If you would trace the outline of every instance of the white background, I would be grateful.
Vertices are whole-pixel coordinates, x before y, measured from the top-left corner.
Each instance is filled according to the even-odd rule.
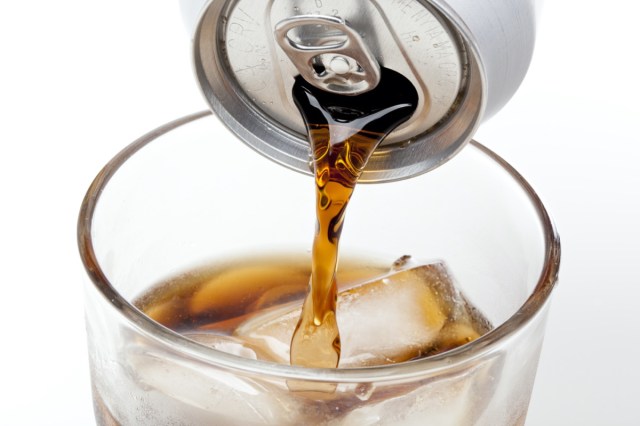
[[[103,164],[130,141],[167,121],[206,108],[191,73],[189,38],[182,23],[177,0],[45,1],[2,1],[0,5],[0,283],[0,423],[8,425],[93,425],[84,332],[82,290],[84,278],[75,242],[75,219],[85,190]],[[640,86],[638,82],[640,39],[640,6],[632,0],[547,0],[543,12],[535,56],[528,77],[509,105],[482,127],[476,138],[495,150],[521,171],[539,192],[557,222],[563,245],[561,280],[555,296],[527,425],[639,425],[640,293],[640,157]]]

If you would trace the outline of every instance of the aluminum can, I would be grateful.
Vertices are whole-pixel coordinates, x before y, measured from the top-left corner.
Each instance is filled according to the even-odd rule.
[[[480,124],[503,107],[515,92],[525,76],[533,51],[540,0],[181,0],[183,16],[193,35],[193,59],[197,80],[210,107],[239,138],[260,153],[283,165],[309,174],[309,147],[303,122],[294,104],[291,93],[294,77],[304,71],[290,52],[285,51],[276,30],[280,26],[294,27],[309,18],[326,19],[330,24],[326,33],[331,36],[331,19],[349,26],[343,33],[353,34],[379,65],[396,70],[412,81],[420,96],[419,106],[412,117],[388,136],[372,157],[361,178],[362,182],[381,182],[403,179],[430,171],[450,159],[469,141]],[[308,41],[315,31],[307,31],[301,30],[291,36],[290,44],[300,44],[300,51],[316,42]],[[333,62],[335,70],[349,69],[339,60]],[[324,27],[316,21],[311,21],[317,28]],[[326,46],[337,46],[323,39]]]

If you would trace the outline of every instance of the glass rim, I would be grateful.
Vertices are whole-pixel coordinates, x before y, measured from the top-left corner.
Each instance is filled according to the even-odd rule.
[[[543,309],[557,281],[560,259],[560,240],[554,224],[538,195],[525,179],[507,162],[492,151],[472,139],[469,143],[492,160],[512,177],[528,197],[536,212],[543,229],[545,250],[544,263],[535,288],[521,307],[499,326],[474,341],[449,351],[426,358],[401,363],[370,367],[329,369],[294,366],[250,359],[223,352],[193,341],[167,328],[148,317],[123,297],[111,284],[102,270],[93,249],[92,238],[92,219],[101,194],[111,178],[123,164],[139,150],[161,136],[181,126],[211,115],[211,111],[202,111],[170,122],[144,135],[123,149],[106,164],[91,184],[82,203],[79,215],[77,230],[78,243],[81,259],[93,285],[112,306],[132,325],[149,337],[202,362],[246,374],[297,380],[339,383],[362,383],[395,380],[411,377],[432,375],[447,370],[452,370],[491,351],[527,324]]]

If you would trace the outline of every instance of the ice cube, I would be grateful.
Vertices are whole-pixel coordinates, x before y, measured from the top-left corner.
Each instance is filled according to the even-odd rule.
[[[358,367],[401,362],[446,350],[474,339],[483,333],[475,324],[464,299],[454,286],[444,263],[434,263],[417,266],[406,259],[394,263],[392,272],[380,278],[343,291],[338,295],[337,317],[342,347],[340,367]],[[288,305],[257,315],[239,326],[233,336],[256,350],[257,356],[261,359],[288,364],[291,338],[300,314],[300,308]]]
[[[125,382],[121,379],[113,388],[113,393],[124,398],[121,407],[126,407],[128,399],[134,403],[133,408],[125,412],[125,424],[146,425],[251,425],[266,424],[289,425],[297,424],[294,419],[299,418],[301,409],[293,401],[287,400],[283,386],[278,387],[267,380],[258,380],[226,369],[204,364],[179,356],[168,351],[158,350],[153,346],[147,346],[137,343],[128,348],[126,358],[127,374],[121,375],[132,383]],[[225,336],[201,335],[195,338],[216,346],[225,341]],[[233,349],[233,345],[223,345],[226,350]]]
[[[253,348],[247,346],[245,342],[230,336],[220,335],[212,333],[202,332],[186,332],[182,335],[201,344],[226,353],[250,359],[258,359],[256,352]]]
[[[446,374],[415,380],[408,383],[398,383],[374,388],[369,400],[351,404],[344,414],[326,425],[331,426],[354,425],[428,425],[448,426],[494,424],[482,416],[490,403],[499,383],[503,364],[502,355],[486,357],[468,364],[463,368],[452,369]]]

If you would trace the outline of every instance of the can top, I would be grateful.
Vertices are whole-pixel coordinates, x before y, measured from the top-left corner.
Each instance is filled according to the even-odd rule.
[[[379,64],[399,72],[414,84],[420,96],[418,108],[412,117],[388,136],[372,157],[361,178],[365,183],[403,179],[429,171],[449,159],[471,138],[484,109],[484,76],[472,43],[440,12],[430,5],[416,1],[407,2],[360,0],[345,2],[341,0],[275,0],[268,2],[260,0],[210,1],[200,17],[194,39],[194,58],[197,77],[207,100],[223,122],[246,143],[262,154],[292,169],[309,173],[309,148],[304,124],[294,104],[291,92],[295,77],[300,74],[314,85],[336,93],[357,94],[376,86],[379,76]]]

